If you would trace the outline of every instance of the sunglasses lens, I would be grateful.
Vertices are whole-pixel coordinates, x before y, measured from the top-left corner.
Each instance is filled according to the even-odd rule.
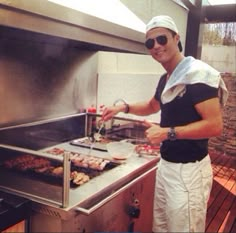
[[[156,40],[158,44],[162,45],[166,45],[168,40],[166,36],[164,35],[156,37]],[[152,49],[154,47],[155,43],[154,39],[150,39],[152,38],[148,39],[145,43],[145,47],[146,45],[147,49]]]
[[[148,49],[152,49],[154,47],[154,43],[155,43],[154,39],[148,39],[145,43],[146,48]]]
[[[167,37],[164,35],[156,37],[156,42],[157,40],[158,44],[163,45],[167,44]]]

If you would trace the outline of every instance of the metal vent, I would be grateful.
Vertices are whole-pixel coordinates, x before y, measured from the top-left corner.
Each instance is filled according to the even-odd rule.
[[[43,206],[33,206],[32,208],[33,210],[42,214],[43,214],[59,218],[62,218],[61,212],[60,214],[58,211],[54,210],[51,209]]]

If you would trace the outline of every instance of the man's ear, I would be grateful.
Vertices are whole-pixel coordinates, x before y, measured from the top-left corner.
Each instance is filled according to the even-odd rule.
[[[177,35],[175,36],[177,40],[178,43],[180,40],[180,35],[179,34],[175,34]]]

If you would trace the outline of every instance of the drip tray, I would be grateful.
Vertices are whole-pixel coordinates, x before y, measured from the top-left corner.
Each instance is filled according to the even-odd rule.
[[[96,150],[103,151],[107,152],[107,148],[106,147],[107,143],[111,141],[112,140],[106,139],[105,138],[98,142],[96,142],[92,143],[89,139],[88,137],[86,137],[77,139],[71,141],[70,144],[73,145],[86,148],[90,148],[92,145],[92,149]]]

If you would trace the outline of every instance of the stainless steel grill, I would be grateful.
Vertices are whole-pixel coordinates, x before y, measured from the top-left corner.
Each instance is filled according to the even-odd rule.
[[[136,154],[124,161],[113,161],[107,151],[101,150],[90,150],[89,148],[72,145],[71,141],[77,138],[64,142],[59,142],[58,137],[55,144],[49,147],[45,147],[35,150],[8,145],[0,145],[0,158],[2,166],[6,160],[15,159],[26,153],[37,158],[43,158],[59,164],[65,168],[70,165],[68,171],[63,173],[63,182],[57,184],[49,182],[49,179],[36,179],[31,171],[26,174],[22,174],[17,171],[0,167],[1,178],[0,183],[0,188],[32,200],[33,204],[32,208],[33,212],[31,219],[31,232],[52,232],[81,231],[85,232],[104,231],[129,231],[134,230],[147,232],[151,230],[153,197],[146,194],[147,190],[152,193],[155,181],[155,177],[156,165],[159,159],[158,156],[150,156],[143,157]],[[70,178],[70,170],[73,164],[70,155],[80,154],[107,160],[113,165],[109,168],[101,171],[97,171],[97,175],[82,185],[71,187],[65,181]],[[134,130],[135,122],[129,120],[112,134],[108,130],[108,134],[117,140],[120,140],[121,132],[123,126],[127,134],[127,127]],[[90,116],[79,115],[71,118],[73,123],[76,117],[79,122],[86,121],[84,118]],[[24,130],[31,131],[31,126],[16,129],[24,135]],[[55,148],[59,149],[60,154],[47,153],[54,152]],[[64,125],[52,121],[52,126]],[[40,126],[42,122],[36,126],[41,135]],[[7,128],[2,135],[6,135],[9,133]],[[11,128],[10,133],[14,134],[15,128]],[[130,137],[135,138],[134,132]],[[65,122],[69,123],[67,117]],[[116,134],[119,132],[119,139]],[[46,127],[43,123],[41,127]],[[97,225],[97,219],[100,219]],[[50,141],[54,142],[54,138]]]

